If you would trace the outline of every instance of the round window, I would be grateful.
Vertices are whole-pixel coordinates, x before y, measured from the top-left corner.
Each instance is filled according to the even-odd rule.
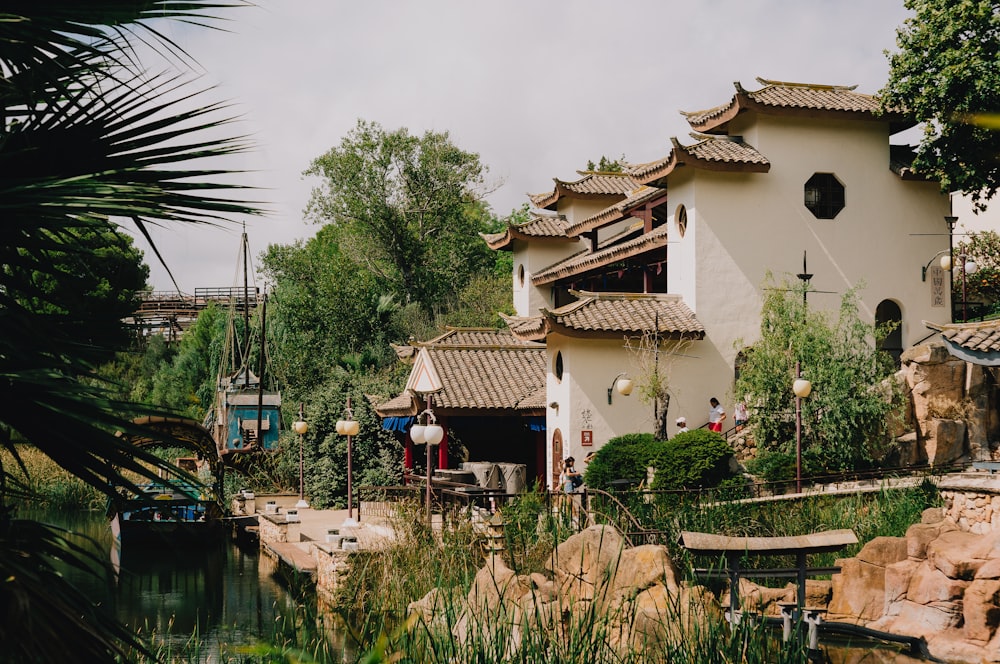
[[[686,208],[682,203],[677,208],[675,215],[676,226],[679,237],[683,238],[685,234],[688,222]]]

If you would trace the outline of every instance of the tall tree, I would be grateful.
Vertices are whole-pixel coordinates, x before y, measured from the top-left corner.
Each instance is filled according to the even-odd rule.
[[[4,213],[4,242],[0,244],[0,432],[0,444],[17,460],[16,438],[28,441],[63,467],[103,491],[128,482],[126,470],[156,477],[140,460],[164,467],[164,462],[125,443],[114,431],[135,429],[120,413],[136,412],[137,406],[113,401],[109,392],[95,385],[92,358],[59,319],[23,305],[30,298],[58,307],[57,287],[48,292],[25,284],[22,275],[66,279],[45,257],[66,250],[75,237],[101,236],[111,218],[129,219],[143,233],[149,223],[217,223],[235,214],[257,214],[257,206],[244,200],[215,165],[217,158],[247,148],[245,140],[216,131],[231,121],[218,103],[201,103],[182,76],[155,76],[143,70],[132,40],[152,44],[173,63],[186,61],[177,45],[157,30],[157,21],[178,20],[201,26],[213,19],[213,13],[243,1],[104,0],[100,2],[54,1],[43,3],[3,2],[0,23],[0,195]],[[16,490],[11,469],[0,467],[0,608],[0,637],[5,661],[110,661],[125,657],[135,635],[110,623],[107,613],[90,605],[84,596],[67,587],[53,560],[73,558],[73,551],[47,527],[14,517]]]
[[[99,220],[91,226],[69,228],[51,237],[51,246],[39,250],[39,256],[30,256],[27,249],[19,249],[23,263],[5,265],[7,282],[14,287],[12,292],[20,295],[19,302],[34,313],[47,317],[69,337],[76,340],[95,361],[110,360],[115,351],[125,349],[133,333],[122,320],[134,312],[139,302],[139,294],[146,286],[150,268],[143,262],[143,253],[133,246],[132,238],[110,223],[101,224]],[[20,268],[25,265],[36,268],[26,272]]]
[[[747,400],[750,410],[749,426],[760,451],[789,453],[795,450],[793,385],[796,363],[800,363],[803,376],[813,383],[812,395],[802,400],[803,456],[809,458],[813,468],[835,471],[866,467],[881,459],[888,448],[888,419],[893,407],[894,384],[887,380],[894,368],[891,357],[875,347],[874,340],[885,336],[886,330],[862,321],[858,314],[858,292],[854,288],[843,295],[837,320],[831,321],[827,313],[808,308],[804,301],[802,284],[767,283],[761,317],[760,339],[749,348],[735,387],[735,398]]]
[[[981,209],[1000,187],[1000,63],[1000,3],[996,0],[905,0],[904,7],[915,12],[897,31],[897,52],[889,54],[890,78],[881,93],[884,108],[903,108],[923,125],[923,134],[913,166],[917,171],[940,180],[943,191],[962,191],[971,195],[973,202]]]
[[[405,127],[388,133],[377,123],[359,120],[355,128],[334,148],[315,160],[305,174],[323,177],[322,183],[313,193],[306,214],[316,223],[332,225],[341,250],[353,261],[379,278],[386,292],[395,296],[403,303],[414,301],[427,313],[433,313],[457,286],[466,283],[470,276],[493,262],[489,251],[477,234],[494,228],[494,221],[480,198],[485,169],[477,154],[463,151],[452,143],[447,133],[426,132],[422,137],[412,136]]]

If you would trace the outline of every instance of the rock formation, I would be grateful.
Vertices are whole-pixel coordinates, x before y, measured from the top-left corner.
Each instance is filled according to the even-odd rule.
[[[1000,427],[993,404],[996,400],[996,387],[987,367],[972,364],[952,356],[941,342],[933,342],[909,348],[901,356],[902,369],[896,374],[908,397],[904,403],[904,412],[899,415],[896,437],[899,465],[928,464],[934,466],[947,465],[963,459],[990,460],[994,452],[989,441],[996,439]]]

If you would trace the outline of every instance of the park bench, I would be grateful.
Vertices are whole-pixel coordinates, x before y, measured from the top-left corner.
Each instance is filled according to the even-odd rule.
[[[983,470],[988,471],[991,475],[999,471],[1000,471],[1000,461],[979,461],[972,463],[972,467],[977,470]]]
[[[815,553],[838,551],[847,546],[858,542],[857,535],[850,529],[841,529],[796,536],[768,537],[738,537],[688,531],[681,532],[681,544],[694,555],[725,557],[726,569],[716,571],[727,575],[730,584],[729,619],[735,625],[739,619],[739,576],[794,576],[797,580],[797,609],[801,615],[814,614],[819,610],[806,611],[806,577],[834,573],[838,568],[807,568],[807,555]],[[756,570],[740,568],[740,560],[746,556],[758,556],[795,555],[797,564],[793,570]]]

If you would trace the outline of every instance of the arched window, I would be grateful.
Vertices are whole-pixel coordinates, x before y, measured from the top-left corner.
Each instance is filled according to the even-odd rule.
[[[557,351],[554,361],[553,372],[555,377],[557,381],[561,382],[563,375],[564,368],[563,365],[563,359],[561,351]]]
[[[900,307],[896,302],[887,299],[879,303],[876,309],[875,316],[876,324],[881,325],[895,323],[894,328],[887,334],[879,340],[879,347],[892,356],[898,366],[903,349],[901,322],[902,318]]]
[[[675,222],[679,238],[683,238],[686,232],[688,222],[686,208],[683,204],[682,204],[677,207],[675,214]]]

